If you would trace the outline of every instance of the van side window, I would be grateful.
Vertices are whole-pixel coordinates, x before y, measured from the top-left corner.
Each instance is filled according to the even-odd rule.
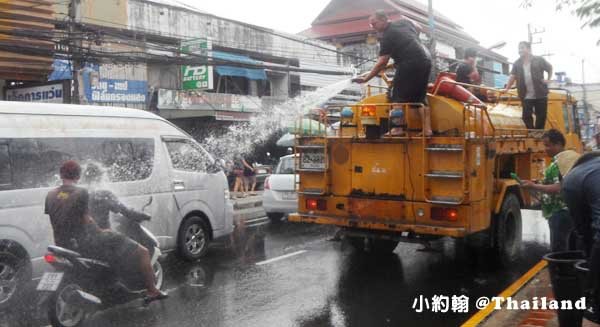
[[[34,139],[14,139],[9,143],[10,163],[13,168],[13,183],[16,189],[31,188],[36,188],[40,187],[39,168],[40,159],[38,145]]]
[[[166,143],[173,167],[178,170],[201,172],[206,171],[209,161],[205,154],[194,144],[192,142],[185,140],[175,140],[171,141],[166,141]]]
[[[0,189],[5,189],[10,187],[12,183],[12,174],[11,170],[9,152],[9,148],[8,144],[0,144]]]
[[[143,180],[149,178],[152,174],[154,158],[154,139],[118,139],[96,138],[46,138],[42,139],[13,139],[7,141],[7,145],[0,143],[0,189],[18,189],[52,187],[60,185],[59,169],[63,162],[73,159],[78,161],[84,170],[87,163],[93,162],[105,169],[108,182],[121,182]]]
[[[87,159],[95,161],[106,169],[109,182],[121,182],[141,180],[151,177],[154,159],[154,139],[116,139],[114,140],[97,140],[95,147],[99,150],[97,154],[90,154]],[[88,143],[88,146],[92,145]]]

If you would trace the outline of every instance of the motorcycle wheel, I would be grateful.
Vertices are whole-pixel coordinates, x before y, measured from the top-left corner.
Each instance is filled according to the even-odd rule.
[[[155,279],[155,284],[156,288],[160,290],[163,284],[164,280],[164,271],[159,261],[157,261],[153,264],[153,268]]]
[[[82,288],[75,283],[66,283],[61,285],[57,291],[53,293],[48,302],[48,317],[53,327],[74,327],[81,326],[86,316],[85,310],[74,303],[74,299],[78,296],[76,292]]]

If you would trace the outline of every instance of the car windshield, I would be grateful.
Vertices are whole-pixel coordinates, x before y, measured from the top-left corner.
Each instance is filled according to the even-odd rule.
[[[294,158],[292,157],[285,157],[281,159],[276,171],[275,174],[293,174],[294,172]]]

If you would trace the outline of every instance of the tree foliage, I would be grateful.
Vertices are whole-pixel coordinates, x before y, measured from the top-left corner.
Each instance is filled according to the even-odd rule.
[[[600,0],[555,0],[555,5],[557,10],[573,10],[573,13],[583,21],[583,27],[596,27],[600,26]],[[523,0],[522,5],[524,7],[531,7],[535,0]]]

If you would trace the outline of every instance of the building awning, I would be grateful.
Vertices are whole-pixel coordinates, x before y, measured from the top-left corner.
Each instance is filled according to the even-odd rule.
[[[227,76],[244,77],[248,79],[255,80],[266,80],[267,78],[266,74],[264,69],[259,69],[239,67],[223,65],[216,66],[216,71],[219,75],[223,76]],[[242,55],[229,53],[218,51],[212,51],[212,58],[219,60],[224,60],[238,63],[259,65],[262,63],[252,59],[246,56]]]

